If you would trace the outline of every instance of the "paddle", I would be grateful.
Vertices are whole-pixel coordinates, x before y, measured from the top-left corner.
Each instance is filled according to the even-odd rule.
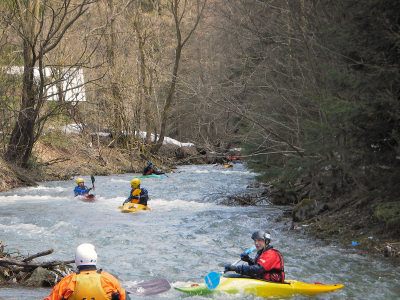
[[[226,272],[211,272],[207,274],[204,279],[206,285],[208,289],[212,290],[216,288],[219,285],[222,274]],[[257,248],[254,246],[246,250],[242,253],[248,255],[253,252]],[[235,265],[241,261],[241,259],[231,264],[234,265]]]
[[[132,290],[128,288],[127,293],[129,294],[133,294],[139,296],[147,296],[162,293],[167,291],[172,287],[166,279],[153,279],[155,280],[151,280],[137,283],[134,287],[133,285]]]
[[[95,186],[94,185],[95,179],[94,175],[92,175],[90,176],[92,184],[92,189],[95,190]]]

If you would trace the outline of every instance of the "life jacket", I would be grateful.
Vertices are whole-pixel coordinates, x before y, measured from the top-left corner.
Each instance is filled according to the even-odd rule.
[[[139,188],[134,189],[132,190],[131,194],[133,197],[137,197],[141,195],[141,189]],[[131,201],[131,203],[135,203],[136,204],[140,203],[140,198],[133,198]]]
[[[90,271],[82,271],[76,274],[75,280],[76,284],[73,292],[68,298],[68,300],[110,300],[103,288],[101,284],[101,270],[96,271],[92,270]]]
[[[265,271],[263,278],[265,280],[275,282],[284,282],[285,278],[284,267],[284,261],[281,253],[277,250],[270,246],[255,257],[255,262],[263,267]]]
[[[78,186],[76,186],[74,190],[75,196],[78,195],[83,195],[88,193],[89,191],[90,190],[86,187],[88,186],[82,186],[84,187]]]

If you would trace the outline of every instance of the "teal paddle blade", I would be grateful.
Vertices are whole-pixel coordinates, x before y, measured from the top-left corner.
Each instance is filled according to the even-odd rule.
[[[211,272],[207,274],[204,279],[205,283],[208,288],[208,289],[212,290],[216,288],[219,284],[220,282],[221,274],[217,272]]]

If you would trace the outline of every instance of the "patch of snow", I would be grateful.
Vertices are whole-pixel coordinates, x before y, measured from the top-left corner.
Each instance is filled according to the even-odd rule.
[[[64,132],[66,134],[78,134],[82,132],[83,130],[83,125],[81,124],[76,124],[72,123],[61,127],[62,132]]]
[[[164,137],[163,145],[169,144],[173,144],[176,145],[180,147],[190,147],[195,146],[194,144],[189,142],[185,143],[183,143],[179,141],[169,137]],[[134,133],[138,135],[138,136],[144,139],[146,136],[146,132],[142,131],[139,131]],[[151,141],[153,141],[154,143],[155,137],[153,133],[151,135]]]

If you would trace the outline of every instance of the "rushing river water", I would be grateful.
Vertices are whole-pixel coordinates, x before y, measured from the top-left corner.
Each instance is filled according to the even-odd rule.
[[[121,214],[118,207],[128,195],[133,174],[96,177],[95,188],[98,201],[92,204],[79,201],[72,196],[74,181],[58,181],[42,183],[39,187],[18,189],[0,194],[0,239],[6,243],[8,250],[20,250],[26,255],[54,248],[54,254],[42,258],[42,260],[66,260],[73,259],[75,247],[80,243],[89,242],[95,244],[98,254],[98,266],[118,277],[126,289],[137,281],[165,277],[172,284],[189,281],[201,281],[208,272],[221,270],[221,263],[236,261],[241,252],[252,245],[251,234],[256,229],[269,229],[272,234],[272,244],[284,254],[287,278],[311,282],[342,283],[346,285],[344,289],[334,293],[321,295],[313,299],[399,299],[400,291],[399,268],[382,259],[377,260],[334,245],[327,245],[295,232],[287,230],[287,226],[273,220],[282,213],[279,208],[267,205],[260,207],[231,207],[218,204],[224,196],[242,191],[254,180],[254,175],[238,163],[231,169],[224,169],[219,166],[186,166],[178,168],[177,172],[164,178],[150,178],[142,180],[142,186],[149,190],[151,211],[134,214]],[[41,299],[49,293],[50,289],[19,288],[0,288],[0,299]],[[167,292],[146,299],[207,299],[207,297],[188,297],[172,289]],[[254,299],[250,296],[215,295],[213,299]],[[86,177],[86,184],[90,186],[90,179]],[[295,297],[291,299],[307,299],[304,297]]]

